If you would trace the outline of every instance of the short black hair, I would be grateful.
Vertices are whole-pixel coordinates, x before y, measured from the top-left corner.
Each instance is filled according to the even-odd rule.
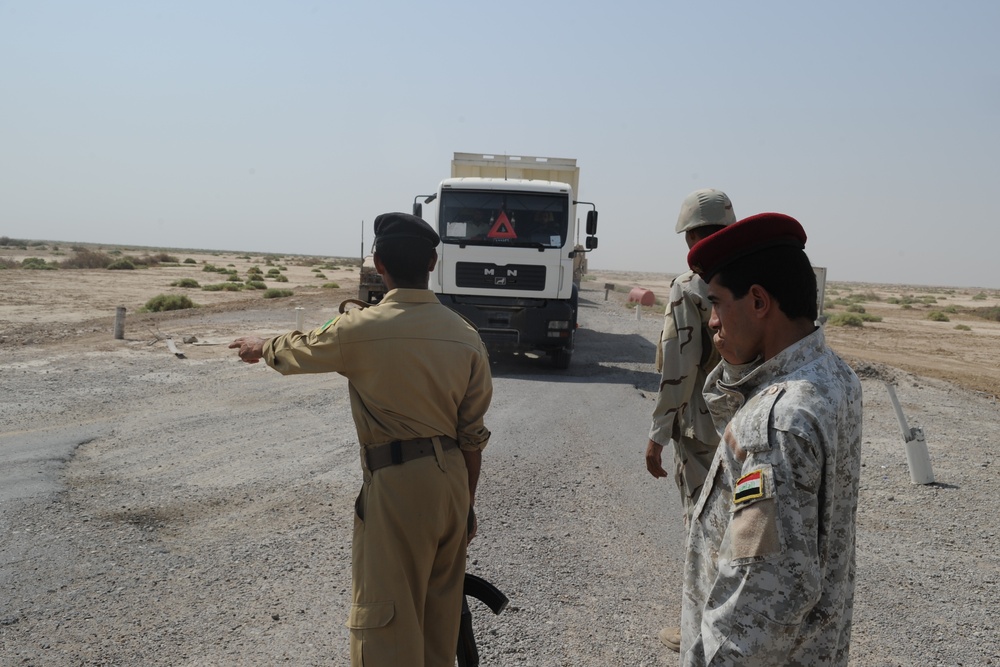
[[[384,239],[376,241],[375,252],[389,274],[400,287],[427,287],[429,276],[428,267],[436,255],[436,247],[419,239]]]
[[[738,259],[722,267],[715,275],[719,284],[729,290],[737,300],[746,295],[753,284],[759,285],[775,298],[781,311],[790,319],[807,318],[815,322],[818,316],[816,275],[806,254],[802,249],[792,246],[773,246]]]

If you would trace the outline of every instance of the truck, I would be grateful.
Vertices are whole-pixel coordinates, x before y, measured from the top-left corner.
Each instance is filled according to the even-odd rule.
[[[441,301],[477,326],[484,342],[492,348],[547,353],[556,368],[568,369],[574,349],[578,319],[579,289],[586,267],[586,254],[598,247],[597,229],[598,213],[594,203],[576,200],[580,172],[575,159],[546,157],[455,153],[451,163],[451,177],[441,181],[433,193],[414,196],[413,214],[425,220],[439,232],[438,262],[430,277],[430,286]],[[586,214],[585,238],[581,244],[576,212],[577,204],[591,207]]]
[[[380,302],[386,291],[383,279],[376,269],[373,255],[370,254],[363,257],[360,269],[359,278],[359,288],[358,299],[363,302],[372,305]]]

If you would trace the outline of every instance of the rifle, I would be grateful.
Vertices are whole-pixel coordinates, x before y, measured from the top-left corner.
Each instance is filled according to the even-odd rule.
[[[499,589],[484,579],[469,573],[465,573],[464,589],[459,637],[457,651],[458,667],[479,667],[479,656],[472,625],[472,618],[467,599],[470,595],[486,604],[495,615],[499,615],[508,605],[509,600]]]

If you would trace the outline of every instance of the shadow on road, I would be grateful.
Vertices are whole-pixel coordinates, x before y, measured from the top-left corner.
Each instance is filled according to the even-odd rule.
[[[502,350],[490,350],[493,375],[497,377],[511,377],[549,382],[600,383],[632,384],[639,389],[656,392],[660,378],[654,367],[655,346],[644,337],[634,333],[617,334],[601,332],[588,329],[580,329],[577,333],[576,347],[569,369],[561,370],[553,368],[550,358],[543,354],[517,354]]]

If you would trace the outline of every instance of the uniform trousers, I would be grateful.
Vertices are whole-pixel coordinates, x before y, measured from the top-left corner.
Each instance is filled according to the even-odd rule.
[[[710,468],[716,452],[717,445],[710,445],[695,439],[682,436],[679,441],[674,441],[675,481],[680,492],[685,512],[685,526],[689,526],[697,500]]]
[[[352,667],[453,667],[456,657],[465,571],[469,501],[468,472],[460,449],[444,451],[437,454],[367,472],[356,506],[353,543],[353,602],[349,622]]]

